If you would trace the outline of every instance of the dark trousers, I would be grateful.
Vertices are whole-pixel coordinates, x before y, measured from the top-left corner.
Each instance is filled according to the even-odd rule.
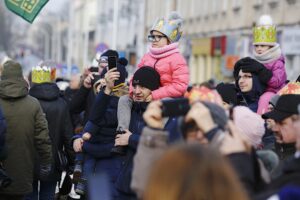
[[[33,192],[30,194],[26,196],[26,200],[50,200],[54,199],[56,186],[57,185],[57,181],[41,181],[35,180],[32,185],[33,185]],[[40,184],[40,186],[38,189],[38,185]]]
[[[0,194],[0,200],[24,200],[24,195],[12,195]]]

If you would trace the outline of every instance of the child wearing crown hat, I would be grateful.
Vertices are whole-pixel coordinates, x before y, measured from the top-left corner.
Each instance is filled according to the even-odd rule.
[[[160,99],[168,97],[178,97],[183,96],[187,89],[189,81],[189,72],[187,64],[184,58],[181,54],[178,47],[178,42],[182,34],[182,27],[183,19],[175,12],[171,12],[168,18],[160,18],[156,20],[150,31],[148,39],[151,44],[149,52],[145,54],[138,65],[138,68],[145,66],[153,67],[160,75],[160,79],[161,87],[151,92],[147,99],[148,101]],[[118,108],[118,120],[119,122],[118,129],[128,129],[131,109],[132,101],[129,96],[120,97]]]
[[[277,92],[285,85],[287,78],[285,67],[285,60],[281,50],[280,46],[277,42],[276,37],[276,27],[273,23],[271,17],[267,15],[262,15],[259,20],[257,26],[254,27],[253,32],[254,58],[258,61],[263,64],[268,71],[270,75],[266,83],[267,87],[265,92],[262,95],[259,100],[257,113],[262,114],[267,111],[268,105],[270,100],[275,94]],[[251,73],[251,70],[246,71]]]

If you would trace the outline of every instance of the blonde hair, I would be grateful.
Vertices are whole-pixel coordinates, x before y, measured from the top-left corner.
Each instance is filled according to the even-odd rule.
[[[237,177],[233,170],[227,161],[217,152],[208,147],[204,147],[198,144],[194,145],[181,145],[168,150],[155,165],[150,176],[144,195],[144,200],[204,200],[202,199],[211,200],[227,199],[236,200],[247,200],[248,198]]]

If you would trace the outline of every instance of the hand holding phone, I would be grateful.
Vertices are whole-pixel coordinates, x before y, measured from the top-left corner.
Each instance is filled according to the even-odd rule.
[[[101,75],[95,74],[93,76],[94,79],[91,80],[91,85],[94,85],[97,81],[101,79]]]
[[[90,66],[89,71],[93,73],[98,73],[99,72],[99,68],[97,67],[91,67]]]
[[[116,68],[117,66],[117,57],[115,56],[109,56],[108,59],[108,66],[109,70],[113,68]]]

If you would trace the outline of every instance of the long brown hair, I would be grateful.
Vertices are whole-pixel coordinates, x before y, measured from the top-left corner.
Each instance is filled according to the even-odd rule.
[[[195,145],[180,145],[172,148],[167,151],[156,164],[153,169],[148,182],[144,196],[144,200],[219,200],[223,199],[238,200],[247,200],[248,198],[231,166],[229,164],[218,152],[208,147],[204,147],[197,144]]]

